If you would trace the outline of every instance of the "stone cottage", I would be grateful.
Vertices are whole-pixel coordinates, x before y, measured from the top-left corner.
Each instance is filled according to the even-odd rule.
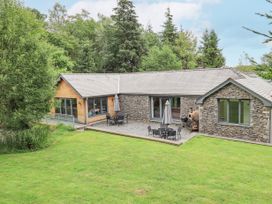
[[[220,68],[216,69],[204,69],[173,71],[130,73],[119,74],[115,73],[104,74],[62,74],[59,79],[55,96],[56,106],[51,112],[54,114],[72,115],[78,122],[87,124],[105,119],[107,113],[114,114],[114,96],[118,94],[120,102],[121,111],[126,112],[131,120],[152,121],[161,121],[163,114],[164,105],[167,100],[171,101],[172,115],[174,120],[179,123],[181,115],[187,115],[190,109],[199,110],[200,114],[200,132],[203,133],[227,137],[240,138],[248,140],[266,142],[271,142],[271,117],[272,95],[272,85],[266,81],[257,77],[251,77],[238,72],[231,68]]]

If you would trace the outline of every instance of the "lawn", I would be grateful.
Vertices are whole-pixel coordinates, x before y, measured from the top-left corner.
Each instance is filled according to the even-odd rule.
[[[63,127],[58,129],[53,133],[54,144],[43,150],[31,153],[9,154],[0,155],[0,204],[25,203],[51,203],[103,203],[107,204],[136,203],[217,203],[271,203],[272,199],[272,147],[267,147],[198,136],[184,145],[179,147],[153,142],[89,131],[81,132],[68,131]]]

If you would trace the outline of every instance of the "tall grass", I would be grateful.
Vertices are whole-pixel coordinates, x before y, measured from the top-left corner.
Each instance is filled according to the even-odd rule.
[[[27,151],[31,150],[31,151],[40,149],[45,147],[48,143],[48,136],[50,132],[50,130],[48,126],[44,125],[36,125],[29,129],[17,131],[4,130],[0,130],[0,152],[3,151]]]

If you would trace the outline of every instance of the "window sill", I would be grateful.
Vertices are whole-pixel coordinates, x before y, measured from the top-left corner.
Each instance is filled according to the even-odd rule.
[[[217,125],[230,126],[240,127],[245,128],[250,128],[253,126],[249,125],[237,124],[232,123],[218,122]]]

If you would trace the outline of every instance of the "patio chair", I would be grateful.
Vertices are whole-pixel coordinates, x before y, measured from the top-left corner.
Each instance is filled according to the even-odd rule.
[[[168,131],[168,134],[167,139],[172,140],[177,140],[177,131],[173,130],[169,130],[171,131]]]
[[[148,136],[153,135],[153,132],[151,126],[150,125],[147,127],[148,131]]]
[[[116,121],[115,121],[118,126],[124,124],[125,116],[121,114],[120,114],[116,116]]]
[[[159,137],[160,139],[161,135],[160,130],[158,129],[152,129],[153,135],[155,137]]]
[[[181,139],[181,135],[182,127],[178,127],[177,132],[177,139]]]
[[[128,114],[125,114],[126,123],[128,124],[128,120],[129,116]]]
[[[165,128],[159,128],[158,130],[161,138],[166,139],[167,135],[167,129]]]
[[[106,114],[107,125],[115,125],[115,120],[113,119],[109,113]]]

